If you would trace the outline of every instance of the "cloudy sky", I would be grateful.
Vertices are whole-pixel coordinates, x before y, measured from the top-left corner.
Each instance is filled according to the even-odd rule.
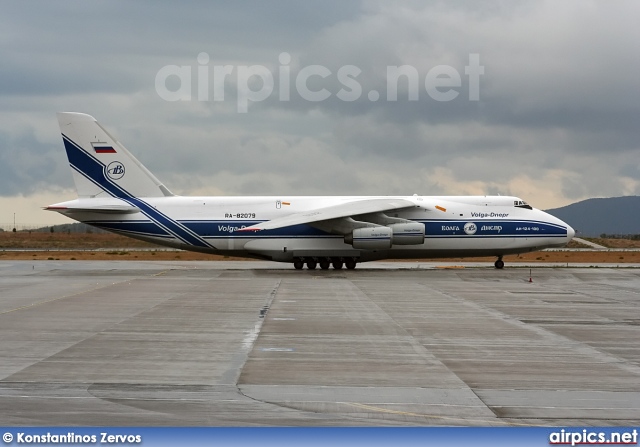
[[[92,114],[175,193],[211,195],[393,195],[514,194],[541,208],[552,208],[588,198],[640,194],[640,2],[546,1],[442,2],[330,1],[255,1],[232,2],[114,1],[0,1],[0,226],[10,226],[15,212],[19,226],[65,222],[66,218],[39,210],[42,206],[76,197],[54,112],[75,111]],[[274,90],[262,101],[249,102],[246,114],[237,112],[244,84],[257,93],[267,87],[258,75],[247,80],[241,76],[251,65],[273,74]],[[179,101],[166,101],[156,87],[156,78],[167,65],[191,70],[191,87],[176,75],[161,78],[164,91],[190,94]],[[417,84],[403,76],[398,83],[398,100],[388,100],[388,67],[407,66],[417,74]],[[311,102],[296,88],[296,79],[322,65],[327,76],[311,75],[305,83],[309,91],[327,91],[329,98]],[[479,100],[470,100],[471,78],[464,70],[476,54],[485,73],[479,76]],[[338,71],[345,66],[357,67],[359,74],[346,80],[362,89],[359,97],[338,78]],[[214,67],[232,67],[223,84],[215,84]],[[440,91],[458,94],[448,102],[434,99]],[[199,89],[208,90],[209,100],[198,100]],[[340,89],[350,92],[350,102],[339,98]],[[197,62],[200,52],[210,56],[207,64]],[[289,88],[279,84],[289,70]],[[378,101],[370,100],[372,89],[379,93]],[[197,72],[206,70],[209,82]],[[434,82],[442,86],[428,91]],[[411,88],[418,96],[409,99]]]

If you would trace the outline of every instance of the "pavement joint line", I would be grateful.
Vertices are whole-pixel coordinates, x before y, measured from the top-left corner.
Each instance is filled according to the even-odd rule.
[[[244,396],[244,394],[239,390],[238,381],[242,373],[242,371],[250,355],[254,348],[269,310],[270,309],[282,283],[282,279],[279,279],[274,285],[269,293],[266,297],[262,309],[266,311],[259,316],[248,336],[243,340],[242,349],[234,356],[234,360],[229,369],[222,374],[222,381],[227,385],[231,385],[235,386],[237,392]]]
[[[129,401],[152,402],[173,402],[177,401],[184,402],[210,402],[210,399],[202,398],[170,398],[130,397],[108,397],[108,400],[119,401]],[[66,400],[70,399],[77,400],[88,400],[105,399],[104,397],[90,396],[45,396],[23,395],[1,395],[3,397],[38,400],[47,400],[62,399]],[[215,402],[236,402],[241,399],[220,399]]]
[[[428,287],[444,296],[449,297],[468,307],[478,309],[493,317],[536,334],[542,340],[548,340],[552,342],[555,340],[560,340],[564,343],[557,343],[571,349],[572,353],[585,355],[590,357],[593,363],[597,358],[599,363],[604,363],[616,366],[633,374],[640,374],[640,367],[631,361],[614,355],[614,354],[598,348],[597,346],[585,342],[575,340],[567,336],[541,326],[529,324],[496,308],[463,297],[457,294],[443,290],[435,285],[430,285],[422,284],[423,287]],[[549,290],[549,287],[543,285],[544,290]]]
[[[77,296],[82,294],[91,292],[112,286],[121,284],[132,281],[128,279],[119,282],[115,282],[110,284],[107,284],[90,289],[81,291],[68,295],[43,301],[38,302],[23,306],[13,309],[0,312],[0,315],[2,315],[18,311],[33,308],[45,304],[69,298]],[[169,270],[164,271],[149,276],[155,277],[165,273]]]
[[[394,414],[417,417],[446,420],[461,421],[463,422],[469,419],[445,416],[410,412],[388,409],[371,405],[364,404],[353,402],[337,402],[337,403],[346,405],[367,410],[371,410],[376,412]],[[512,426],[526,426],[530,428],[531,424],[522,424],[513,422],[509,422],[499,419],[473,419],[477,422],[484,422],[488,424],[497,424]]]
[[[408,412],[397,410],[393,410],[360,403],[350,402],[338,402],[336,403],[352,406],[359,408],[372,410],[377,412],[395,414],[436,419],[460,421],[467,421],[469,418],[458,418],[449,416],[445,416]],[[509,426],[527,427],[536,426],[535,424],[529,424],[507,421],[501,418],[495,419],[473,419],[477,422],[485,422],[487,425],[496,423]],[[541,427],[546,425],[537,425]],[[556,407],[548,407],[552,409]]]
[[[372,298],[368,295],[356,281],[349,281],[356,288],[360,295],[364,296],[382,313],[387,316],[400,331],[399,332],[404,333],[403,337],[407,337],[407,339],[414,352],[424,358],[428,358],[432,355],[432,359],[436,361],[450,372],[463,387],[463,389],[467,389],[471,390],[471,387],[446,365],[441,358],[430,350],[413,335],[401,324]],[[421,287],[425,287],[422,283]]]

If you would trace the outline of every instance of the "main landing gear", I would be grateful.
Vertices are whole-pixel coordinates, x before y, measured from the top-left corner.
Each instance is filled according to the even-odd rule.
[[[323,257],[319,258],[295,258],[293,264],[295,269],[299,270],[303,269],[305,264],[309,270],[314,270],[319,265],[322,270],[328,270],[332,265],[334,269],[339,270],[344,266],[348,269],[352,270],[356,268],[357,263],[356,258],[334,258]]]
[[[502,256],[499,256],[497,260],[495,261],[494,265],[496,269],[503,269],[504,267],[504,261],[502,260]]]

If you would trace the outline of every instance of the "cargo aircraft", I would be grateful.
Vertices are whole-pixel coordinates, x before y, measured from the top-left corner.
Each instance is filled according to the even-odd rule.
[[[77,199],[50,205],[44,209],[58,212],[75,220],[112,232],[157,244],[186,250],[291,263],[297,268],[355,268],[357,263],[385,259],[493,256],[498,270],[504,267],[503,256],[567,245],[575,233],[568,224],[540,210],[533,208],[520,198],[509,196],[338,196],[188,197],[176,196],[148,170],[91,116],[80,113],[58,113],[58,120],[78,195]]]

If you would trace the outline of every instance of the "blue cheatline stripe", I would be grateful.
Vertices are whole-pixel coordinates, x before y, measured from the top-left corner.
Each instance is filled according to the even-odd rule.
[[[505,234],[499,235],[468,235],[425,235],[425,238],[429,239],[444,238],[471,239],[497,239],[502,238],[515,239],[530,238],[528,239],[541,238],[565,238],[567,237],[562,235],[544,234],[540,234],[536,235],[532,234],[522,235]]]
[[[242,228],[254,225],[265,221],[263,220],[252,220],[243,221],[227,220],[202,220],[198,221],[192,220],[179,220],[177,221],[203,237],[223,234],[227,235],[235,233]],[[301,224],[270,230],[265,230],[258,232],[259,237],[288,236],[292,235],[296,236],[325,237],[329,235],[328,233],[308,225]],[[257,233],[251,232],[249,233],[237,233],[239,235],[245,235],[250,238],[255,238],[250,235]]]
[[[170,233],[166,232],[159,226],[150,220],[116,220],[112,221],[106,220],[98,221],[86,221],[86,223],[117,232],[129,233],[138,235],[164,238],[173,237]],[[213,234],[203,234],[200,236],[207,240],[252,239],[338,239],[342,240],[344,236],[327,234],[322,235],[290,233],[285,231],[281,231],[276,234],[261,234],[263,232],[247,234],[235,234],[224,231]],[[526,234],[522,235],[506,234],[482,235],[453,234],[443,235],[431,235],[427,234],[424,238],[431,239],[467,239],[490,238],[494,239],[549,238],[560,238],[567,237],[560,234]],[[356,240],[388,240],[389,238],[356,238]]]
[[[150,220],[93,220],[89,221],[85,221],[85,223],[109,230],[118,231],[122,231],[159,237],[171,237],[167,232]],[[271,230],[258,233],[244,233],[236,234],[225,231],[216,231],[209,234],[204,230],[198,234],[205,239],[274,239],[306,239],[310,238],[317,239],[342,239],[343,235],[319,234],[301,234],[281,231],[276,234],[262,234],[271,232]]]
[[[492,226],[504,224],[523,225],[531,226],[542,225],[566,232],[568,227],[550,222],[515,219],[513,220],[443,220],[437,219],[439,220],[417,220],[413,222],[422,223],[426,225],[431,224],[454,225],[463,225],[469,222],[473,223],[477,226],[485,226],[487,225]]]
[[[425,225],[425,232],[427,237],[447,237],[458,236],[478,238],[487,237],[567,237],[567,227],[561,225],[548,222],[530,221],[518,219],[513,220],[424,220],[420,221]],[[464,230],[465,223],[473,223],[476,227],[476,232],[468,236]]]
[[[205,219],[201,220],[183,220],[177,221],[206,240],[221,239],[273,239],[284,238],[289,239],[310,238],[317,239],[321,238],[334,239],[339,239],[343,236],[329,234],[307,225],[299,225],[254,233],[240,233],[236,230],[255,224],[258,221],[212,220]],[[502,221],[503,231],[489,230],[485,231],[479,230],[474,234],[466,234],[463,229],[463,225],[455,221],[438,221],[438,225],[433,228],[434,222],[423,221],[427,226],[426,238],[452,238],[456,239],[497,238],[566,238],[566,229],[555,226],[546,227],[541,223],[537,223],[538,231],[516,230],[519,226],[530,228],[534,226],[531,222],[523,221],[525,225]],[[134,221],[118,221],[133,231],[146,232],[150,229],[140,228]],[[421,236],[420,232],[413,233],[401,233],[393,236],[400,238]],[[448,226],[457,226],[458,230],[441,231],[441,226],[443,222]],[[381,236],[382,239],[388,236]]]
[[[475,234],[469,235],[464,232],[464,221],[447,221],[437,220],[437,224],[432,221],[414,221],[425,225],[425,237],[430,238],[446,237],[463,238],[536,238],[544,237],[559,238],[565,238],[567,231],[565,227],[554,224],[535,221],[511,221],[485,222],[481,224]],[[315,229],[308,225],[299,225],[272,230],[267,230],[249,234],[237,233],[236,229],[253,225],[257,221],[242,221],[208,220],[199,220],[179,221],[195,230],[204,237],[208,238],[217,236],[256,239],[280,237],[290,238],[295,237],[337,237]],[[393,237],[413,237],[422,235],[422,232],[393,234]],[[483,225],[503,228],[500,230],[481,230]],[[442,230],[442,226],[458,227],[458,230]],[[518,230],[519,227],[529,228],[538,227],[535,231],[531,229],[527,230],[523,229]],[[234,231],[228,231],[230,227]]]
[[[120,198],[130,204],[139,208],[141,212],[163,229],[188,245],[207,248],[215,248],[209,243],[194,232],[180,224],[142,200],[134,196],[124,189],[110,180],[105,174],[106,166],[71,140],[66,135],[62,134],[65,147],[70,165],[78,172],[114,197]]]

